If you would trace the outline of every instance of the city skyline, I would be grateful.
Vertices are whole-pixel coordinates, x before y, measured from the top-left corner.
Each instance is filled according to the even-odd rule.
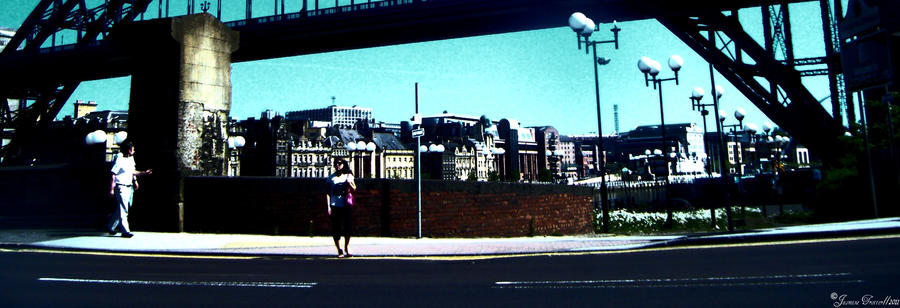
[[[525,126],[554,126],[563,134],[588,134],[597,131],[592,58],[576,48],[575,35],[566,25],[567,16],[560,16],[558,28],[326,53],[232,64],[232,117],[239,119],[256,117],[268,108],[283,114],[289,111],[318,108],[334,104],[373,108],[375,120],[393,123],[408,120],[414,112],[414,83],[419,83],[419,112],[426,116],[446,112],[476,116],[485,115],[494,120],[505,118],[518,120]],[[620,22],[620,49],[616,50],[610,45],[598,46],[598,55],[610,58],[613,62],[600,68],[600,89],[604,135],[614,132],[613,105],[619,105],[620,130],[627,131],[639,125],[659,125],[659,103],[656,91],[646,87],[635,64],[641,56],[648,56],[664,63],[671,54],[680,54],[685,60],[678,85],[665,84],[663,89],[666,123],[702,123],[699,113],[691,110],[689,96],[692,89],[698,85],[710,94],[709,68],[707,63],[655,20]],[[70,115],[74,100],[97,101],[99,109],[128,110],[130,77],[82,82],[58,117]],[[820,20],[817,3],[791,4],[796,57],[824,56],[823,38],[817,22],[803,22]],[[727,90],[720,107],[730,114],[739,107],[748,111],[746,121],[759,125],[770,120],[716,72],[716,82]],[[0,14],[0,26],[17,28],[35,5],[29,1],[17,1],[5,12]],[[741,18],[748,33],[761,40],[759,8],[741,10]],[[803,78],[813,95],[820,100],[829,96],[826,77]],[[611,39],[610,24],[600,24],[592,39],[597,40]],[[256,3],[253,10],[262,16],[272,14],[272,5]],[[171,15],[181,15],[186,11],[184,1],[172,1]],[[233,13],[244,14],[242,9],[225,7],[223,20],[234,20]],[[157,16],[155,0],[148,10],[148,18]],[[661,77],[671,76],[672,72],[664,67]],[[830,100],[821,105],[830,112]]]

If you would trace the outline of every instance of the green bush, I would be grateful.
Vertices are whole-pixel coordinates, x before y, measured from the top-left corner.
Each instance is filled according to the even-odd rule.
[[[715,210],[716,216],[716,228],[711,228],[710,213],[708,209],[680,212],[673,212],[673,229],[665,229],[666,212],[634,212],[627,210],[619,210],[611,211],[609,220],[610,222],[609,231],[613,233],[622,233],[627,234],[638,233],[642,234],[651,233],[656,233],[666,231],[691,231],[717,229],[727,229],[727,220],[725,209],[719,209]],[[602,224],[602,213],[597,212],[595,216],[595,225],[598,232]],[[755,208],[746,208],[747,216],[760,216],[760,210]],[[732,207],[732,220],[738,219],[740,207]]]

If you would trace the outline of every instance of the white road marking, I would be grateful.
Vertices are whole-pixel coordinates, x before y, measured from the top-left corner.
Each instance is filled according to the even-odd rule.
[[[542,286],[532,285],[495,286],[492,288],[507,289],[614,289],[637,288],[680,288],[703,287],[728,287],[751,286],[773,286],[796,285],[833,284],[860,284],[866,282],[862,280],[835,280],[831,281],[794,281],[772,282],[746,282],[728,283],[674,284],[643,284],[621,285],[546,285]]]
[[[501,281],[495,282],[495,288],[511,288],[520,289],[543,288],[617,288],[662,287],[670,288],[675,287],[756,286],[842,283],[863,283],[863,280],[846,279],[842,280],[830,280],[830,278],[846,278],[851,273],[825,273],[819,274],[774,275],[762,276],[736,276],[714,277],[684,278],[638,279],[592,280],[567,280],[545,281]]]
[[[259,282],[205,281],[164,281],[142,280],[116,280],[94,279],[62,278],[39,278],[38,281],[59,282],[84,283],[101,284],[134,285],[172,286],[194,286],[217,287],[251,287],[274,288],[311,288],[318,284],[314,282]]]

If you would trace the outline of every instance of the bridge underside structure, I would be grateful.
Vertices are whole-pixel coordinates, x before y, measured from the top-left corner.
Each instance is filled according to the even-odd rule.
[[[693,17],[671,16],[660,17],[657,19],[673,33],[715,67],[717,71],[775,123],[824,159],[830,159],[829,153],[835,153],[835,139],[846,131],[842,124],[841,111],[847,105],[843,94],[832,92],[834,116],[826,111],[802,83],[801,78],[805,72],[798,71],[795,67],[773,57],[772,46],[761,46],[743,30],[737,20],[737,14],[728,16],[719,11],[705,10]],[[837,61],[827,72],[834,82],[838,75],[831,68],[841,66]],[[727,39],[721,48],[717,43],[723,39]],[[736,51],[731,54],[728,44]],[[831,57],[829,61],[835,61],[836,57]],[[838,87],[832,86],[832,90],[836,91]]]
[[[57,66],[42,67],[24,59],[43,61],[54,56],[44,57],[37,56],[46,52],[42,47],[49,40],[55,41],[57,32],[64,30],[77,31],[77,42],[69,48],[76,50],[102,42],[116,26],[134,21],[137,16],[144,11],[152,0],[112,0],[90,9],[83,0],[42,0],[29,15],[0,54],[0,61],[3,65],[4,78],[0,82],[0,96],[5,102],[7,98],[20,100],[18,106],[14,110],[7,101],[0,105],[0,138],[12,137],[10,143],[0,148],[0,156],[5,158],[4,163],[24,163],[34,158],[32,142],[49,126],[81,81],[89,80],[85,78],[57,78],[54,73]],[[87,64],[104,62],[102,58],[89,59],[95,55],[88,54],[84,59],[73,59],[62,64],[77,62],[81,64]],[[15,81],[21,77],[32,77],[19,81]]]
[[[549,28],[564,26],[563,20],[574,11],[580,11],[600,22],[636,20],[655,18],[702,56],[772,120],[802,143],[826,159],[830,152],[827,147],[843,132],[841,108],[853,106],[844,102],[843,86],[832,77],[832,113],[827,112],[801,83],[801,77],[809,74],[795,69],[799,60],[790,55],[785,59],[776,59],[773,50],[778,43],[787,44],[787,53],[791,52],[789,31],[767,33],[765,47],[753,40],[736,21],[737,9],[762,7],[766,10],[799,1],[740,0],[711,3],[704,1],[567,0],[563,1],[529,0],[486,1],[482,0],[385,0],[229,22],[224,24],[239,33],[239,45],[229,61],[236,62],[445,39]],[[96,8],[86,8],[81,0],[43,0],[26,20],[0,58],[0,96],[22,100],[20,107],[13,111],[4,103],[0,110],[4,132],[13,134],[11,144],[2,149],[5,164],[16,164],[29,161],[28,140],[34,139],[56,116],[80,81],[133,75],[151,53],[134,52],[127,43],[137,39],[126,25],[157,22],[153,20],[135,21],[152,0],[113,0]],[[78,44],[42,48],[54,32],[64,29],[80,31]],[[832,50],[817,62],[828,64],[829,70],[819,73],[838,76],[839,61]],[[716,45],[716,38],[727,37],[730,41],[722,46]],[[821,0],[824,9],[828,7],[828,0]],[[789,23],[789,18],[782,18],[781,24]],[[834,29],[832,22],[822,28]],[[751,58],[752,62],[744,61],[743,55]]]

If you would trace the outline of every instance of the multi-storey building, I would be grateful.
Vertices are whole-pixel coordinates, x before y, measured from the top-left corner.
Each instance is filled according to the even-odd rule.
[[[415,170],[414,159],[415,151],[406,147],[393,133],[373,133],[373,141],[376,145],[377,170],[376,175],[383,178],[404,179],[413,179]]]
[[[239,129],[245,132],[246,143],[240,152],[241,166],[241,175],[250,176],[274,176],[289,177],[291,169],[290,165],[291,159],[290,155],[291,143],[288,124],[281,115],[269,118],[264,112],[260,119],[251,118],[238,122]]]
[[[550,126],[541,126],[539,127],[533,127],[535,134],[537,146],[539,152],[543,151],[545,155],[537,155],[539,168],[549,170],[556,181],[565,179],[564,170],[566,164],[565,159],[565,152],[562,143],[562,137],[554,127]],[[572,159],[574,164],[574,151]]]
[[[333,127],[349,128],[354,127],[357,123],[361,121],[365,123],[374,123],[373,112],[371,108],[364,108],[355,106],[347,107],[333,105],[325,108],[295,111],[287,112],[285,119],[291,121],[321,121],[329,123]]]
[[[729,173],[736,176],[749,175],[760,173],[774,172],[777,165],[788,163],[800,168],[810,167],[811,161],[809,150],[805,146],[792,142],[776,142],[771,136],[751,134],[743,131],[729,132],[724,134],[725,142],[727,165]],[[718,154],[721,141],[716,133],[708,133],[707,139],[710,143],[710,150],[709,161],[712,172],[721,173],[719,162],[722,156]]]
[[[601,154],[599,150],[598,136],[595,134],[582,134],[580,135],[567,135],[566,139],[573,143],[575,167],[576,173],[578,177],[582,177],[598,176],[600,168],[597,162],[600,162],[599,155]],[[606,135],[601,139],[603,143],[603,155],[605,155],[607,164],[613,162],[616,158],[611,154],[616,152],[616,142],[621,137],[617,134]]]
[[[452,180],[463,181],[469,179],[470,174],[474,174],[477,180],[477,169],[478,161],[477,156],[479,156],[475,148],[456,144],[449,143],[445,145],[446,149],[442,156],[442,179],[447,180]]]
[[[504,164],[498,166],[501,176],[505,179],[516,179],[520,181],[536,181],[539,169],[538,164],[538,155],[545,155],[545,151],[539,151],[534,133],[534,128],[522,128],[517,120],[502,119],[498,125],[498,133],[499,137],[495,142],[499,148],[504,149]]]
[[[326,144],[324,135],[319,138],[311,139],[304,136],[292,141],[291,148],[291,165],[290,177],[316,177],[321,178],[327,176],[334,171],[331,162],[331,158],[332,148]]]
[[[574,180],[578,178],[578,168],[576,162],[576,143],[570,137],[563,135],[559,135],[559,149],[562,153],[561,162],[562,178]]]
[[[414,178],[414,151],[408,148],[394,135],[390,133],[378,133],[371,130],[361,132],[356,130],[336,128],[330,128],[327,133],[332,138],[333,155],[343,157],[348,161],[355,176],[359,178],[389,178],[410,179]]]
[[[430,149],[432,145],[442,145],[443,151],[435,154],[431,149],[423,155],[423,171],[432,178],[450,180],[466,180],[473,178],[479,181],[487,181],[498,169],[498,162],[503,161],[501,157],[503,155],[495,143],[497,132],[495,124],[484,116],[480,118],[455,114],[445,113],[433,116],[423,117],[422,124],[426,136],[422,137],[423,145]],[[408,136],[406,132],[402,132],[401,135]]]
[[[622,134],[615,144],[614,155],[616,161],[627,162],[632,158],[643,155],[649,150],[651,154],[660,152],[664,155],[669,156],[668,160],[662,159],[663,162],[669,162],[667,167],[665,163],[658,165],[654,164],[652,172],[657,175],[665,174],[665,168],[669,168],[669,174],[699,174],[705,172],[702,157],[707,156],[704,147],[703,130],[693,123],[686,124],[671,124],[665,126],[666,138],[664,147],[662,139],[662,131],[660,125],[653,125],[639,126],[633,130]]]

